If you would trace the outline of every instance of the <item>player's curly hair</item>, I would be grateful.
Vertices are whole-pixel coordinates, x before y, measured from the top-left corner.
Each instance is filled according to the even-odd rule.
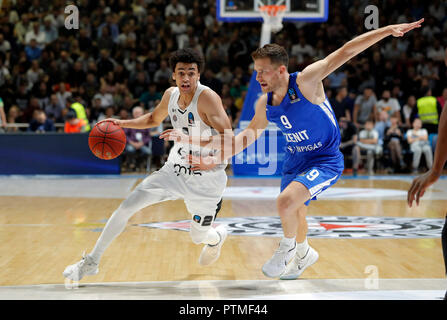
[[[252,53],[251,56],[253,60],[265,58],[270,58],[271,62],[274,64],[284,65],[288,68],[289,58],[287,52],[283,47],[277,44],[267,44],[260,48],[259,48]]]
[[[177,63],[196,63],[200,74],[200,71],[201,73],[204,63],[204,59],[201,53],[191,48],[186,48],[184,49],[180,49],[172,53],[171,54],[169,60],[169,65],[173,72],[175,71],[175,66],[176,68]]]

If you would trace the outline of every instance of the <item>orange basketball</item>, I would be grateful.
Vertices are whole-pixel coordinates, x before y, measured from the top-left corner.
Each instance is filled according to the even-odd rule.
[[[125,147],[126,143],[126,136],[123,129],[110,121],[103,121],[103,122],[96,124],[90,132],[88,141],[90,149],[94,155],[101,159],[108,160],[113,159],[119,156],[123,151]]]

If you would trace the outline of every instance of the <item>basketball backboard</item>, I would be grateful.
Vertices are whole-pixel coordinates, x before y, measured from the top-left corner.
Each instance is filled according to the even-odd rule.
[[[259,8],[264,5],[286,5],[287,8],[283,21],[298,21],[319,22],[323,22],[327,21],[328,15],[328,0],[244,0],[217,0],[217,5],[216,9],[217,13],[217,19],[221,21],[228,22],[263,21]]]

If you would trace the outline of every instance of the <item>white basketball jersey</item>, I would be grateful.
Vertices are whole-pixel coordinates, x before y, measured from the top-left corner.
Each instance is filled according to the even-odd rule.
[[[207,125],[200,117],[197,106],[199,97],[202,91],[207,90],[212,90],[208,87],[203,85],[198,82],[198,86],[190,104],[183,110],[179,107],[178,102],[180,95],[179,88],[177,87],[172,91],[169,102],[168,110],[172,126],[175,129],[181,130],[185,134],[196,137],[207,137],[219,134],[216,130]],[[185,157],[189,154],[196,156],[206,156],[215,154],[215,150],[204,148],[194,145],[182,144],[175,142],[170,151],[169,156],[167,161],[172,163],[180,168],[184,169],[185,173],[193,174]],[[226,164],[222,164],[217,166],[211,171],[221,170],[225,169]]]

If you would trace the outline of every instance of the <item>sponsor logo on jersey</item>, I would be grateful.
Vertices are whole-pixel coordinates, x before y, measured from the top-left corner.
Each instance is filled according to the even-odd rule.
[[[195,122],[194,116],[192,112],[189,112],[188,117],[188,124],[190,125],[194,125],[194,120]]]
[[[313,238],[368,239],[382,239],[387,238],[400,239],[423,238],[440,238],[444,223],[443,219],[412,218],[390,217],[328,216],[310,216],[306,218],[308,223],[308,237]],[[258,236],[271,237],[283,237],[281,221],[279,217],[264,217],[244,217],[220,218],[215,221],[214,225],[225,224],[230,235]],[[134,225],[144,227],[160,229],[167,229],[183,231],[189,231],[189,220],[179,220],[181,221],[147,223]]]
[[[176,115],[174,113],[172,120],[173,118],[173,120],[175,123],[178,119]]]
[[[187,167],[181,164],[174,164],[174,170],[177,176],[178,176],[181,174],[192,175],[197,176],[195,175],[200,175],[201,177],[202,173],[199,171],[195,171],[191,169],[191,166]]]
[[[200,223],[201,219],[202,218],[198,215],[194,215],[193,218],[194,221],[198,223]]]
[[[307,133],[307,130],[302,130],[302,131],[290,133],[284,133],[287,142],[301,142],[310,139]]]
[[[292,87],[288,89],[288,96],[289,94],[290,103],[295,103],[300,101],[300,99],[297,94],[295,89]]]
[[[301,152],[309,152],[318,149],[322,147],[322,144],[320,140],[318,143],[315,143],[311,145],[301,146],[296,146],[294,147],[294,151]]]

